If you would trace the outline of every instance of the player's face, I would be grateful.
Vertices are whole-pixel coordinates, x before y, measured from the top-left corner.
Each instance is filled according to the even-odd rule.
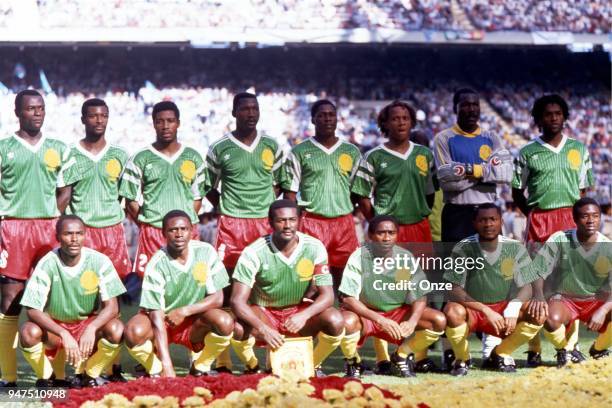
[[[157,141],[165,143],[169,143],[174,142],[177,138],[177,132],[180,125],[180,121],[176,116],[175,112],[171,110],[163,111],[157,113],[154,119],[154,126],[156,133]]]
[[[39,96],[26,95],[22,98],[20,109],[15,111],[16,115],[18,116],[21,129],[30,132],[35,133],[39,132],[43,124],[45,116],[45,106],[43,98]]]
[[[169,220],[163,231],[164,236],[166,239],[168,247],[175,252],[181,252],[186,249],[190,240],[192,231],[191,221],[183,217],[176,217]]]
[[[587,204],[578,209],[577,215],[574,219],[577,229],[580,233],[585,235],[590,236],[594,234],[599,231],[601,219],[601,215],[600,211],[598,207],[592,204]]]
[[[259,120],[260,114],[259,107],[257,99],[253,98],[244,98],[239,101],[235,111],[234,110],[233,114],[236,119],[236,124],[237,128],[248,130],[255,130]]]
[[[475,220],[474,221],[474,225],[475,229],[481,238],[488,241],[494,240],[501,232],[501,218],[497,210],[493,208],[489,209],[483,209],[479,210]]]
[[[269,221],[274,232],[276,238],[286,242],[290,241],[295,238],[298,225],[298,213],[296,208],[282,208],[274,210],[273,218]]]
[[[548,134],[558,134],[563,129],[563,125],[565,118],[563,114],[562,108],[557,104],[547,104],[544,108],[541,119],[539,124],[544,132]]]
[[[337,125],[337,114],[336,110],[333,106],[328,104],[324,104],[319,107],[316,113],[312,119],[312,123],[314,124],[316,134],[321,135],[333,136],[335,133]]]
[[[388,118],[384,125],[388,131],[388,137],[401,143],[409,138],[412,125],[410,114],[406,108],[399,106],[397,106],[390,109]]]
[[[378,224],[375,229],[373,233],[369,233],[369,237],[371,241],[382,247],[386,249],[396,244],[397,238],[397,229],[394,223],[390,221],[383,221]]]
[[[85,126],[86,134],[95,136],[99,137],[104,135],[108,122],[109,115],[108,108],[104,106],[91,106],[87,108],[86,115],[82,117],[82,122]]]
[[[75,257],[80,254],[83,244],[85,236],[85,226],[79,220],[68,220],[63,222],[59,236],[57,237],[60,244],[61,251],[71,257]]]
[[[474,94],[462,94],[459,99],[457,106],[457,121],[459,125],[463,128],[464,127],[472,128],[476,126],[480,117],[480,108],[479,99],[478,95]]]

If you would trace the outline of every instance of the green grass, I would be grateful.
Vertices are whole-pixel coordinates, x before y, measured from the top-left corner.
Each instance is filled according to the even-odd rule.
[[[525,345],[513,354],[519,368],[515,374],[505,374],[482,370],[476,368],[472,369],[466,378],[491,377],[513,375],[524,375],[531,370],[519,367],[524,367],[527,347]],[[454,378],[445,374],[418,374],[417,379],[402,379],[394,377],[373,375],[369,376],[364,376],[362,380],[369,383],[380,384],[416,383],[429,378]],[[171,352],[176,369],[177,375],[186,375],[189,367],[189,355],[187,350],[181,346],[171,345]],[[18,385],[25,387],[32,386],[36,379],[30,367],[18,350],[18,370],[19,374]],[[323,367],[327,374],[334,374],[343,375],[343,357],[339,349],[328,358]],[[579,346],[586,355],[597,334],[588,331],[581,325]],[[375,356],[372,345],[372,340],[368,339],[360,353],[365,363],[373,368],[375,364]],[[470,349],[477,368],[481,363],[481,343],[473,334],[470,338]],[[124,348],[121,353],[121,361],[128,378],[133,378],[133,369],[136,363],[128,354]],[[546,365],[554,366],[554,348],[542,337],[543,359]],[[136,313],[137,309],[135,305],[123,305],[121,319],[125,322]],[[242,373],[243,367],[232,351],[232,359],[234,363],[234,373]],[[437,350],[430,350],[429,356],[439,365],[441,352]],[[265,365],[265,350],[259,347],[256,352],[262,366]],[[67,366],[67,372],[71,375],[72,369]],[[396,346],[390,345],[390,352]],[[21,321],[25,320],[22,312]]]

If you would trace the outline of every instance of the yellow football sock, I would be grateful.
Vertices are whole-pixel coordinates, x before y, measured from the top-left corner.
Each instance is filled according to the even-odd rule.
[[[607,349],[612,346],[612,323],[609,322],[607,325],[606,332],[600,333],[596,340],[594,344],[594,349],[598,351],[602,351]]]
[[[105,373],[110,376],[113,372],[113,366],[120,365],[120,352],[114,359],[112,363],[107,366],[105,370]]]
[[[566,339],[567,341],[565,346],[567,350],[574,350],[578,342],[579,338],[579,320],[575,320],[566,330]]]
[[[444,332],[437,332],[430,330],[426,329],[416,331],[414,335],[409,339],[404,341],[398,348],[397,353],[401,358],[405,358],[409,355],[419,351],[425,350],[439,338]]]
[[[359,357],[357,361],[359,362],[360,358],[357,352],[358,343],[360,338],[360,332],[356,331],[355,333],[349,334],[345,334],[340,344],[341,350],[345,358],[350,359],[354,358]]]
[[[17,366],[16,351],[18,339],[18,316],[8,316],[0,313],[0,368],[2,379],[8,382],[15,382],[17,378]]]
[[[246,368],[251,369],[258,365],[258,360],[254,352],[254,348],[256,340],[253,336],[249,336],[247,340],[242,341],[236,340],[232,338],[230,342],[232,347],[232,348],[240,360],[245,366]]]
[[[390,356],[388,350],[388,342],[385,340],[377,338],[374,338],[373,343],[376,356],[376,360],[377,362],[386,361],[390,361]]]
[[[328,335],[322,332],[318,333],[318,341],[313,351],[313,359],[314,367],[319,367],[326,358],[340,345],[345,333],[344,334],[344,329],[341,334],[337,336]]]
[[[567,343],[565,332],[565,326],[562,324],[556,331],[550,332],[545,329],[543,330],[543,334],[554,347],[556,350],[564,349]]]
[[[416,362],[426,359],[428,356],[428,348],[425,349],[420,351],[415,351],[414,353]]]
[[[54,358],[51,361],[52,368],[56,379],[65,379],[66,375],[65,371],[66,355],[65,350],[62,346],[56,353]]]
[[[43,343],[40,342],[29,348],[22,347],[21,349],[24,357],[26,361],[30,364],[34,371],[37,379],[49,379],[53,373],[53,370],[51,364],[44,351]]]
[[[505,338],[502,341],[494,350],[499,356],[506,357],[510,357],[513,351],[533,337],[537,335],[542,327],[541,325],[536,325],[525,322],[519,322],[513,332]]]
[[[537,353],[541,353],[541,341],[540,336],[541,335],[537,334],[528,342],[528,351],[534,352]]]
[[[233,366],[230,353],[230,348],[226,348],[226,349],[222,351],[220,355],[217,358],[216,363],[216,367],[225,367],[231,370]]]
[[[463,324],[457,327],[447,327],[445,331],[448,340],[454,352],[456,360],[466,361],[470,358],[469,347],[469,343],[467,339],[469,333],[469,329],[467,323],[463,323]]]
[[[162,366],[161,362],[154,352],[153,343],[149,340],[141,345],[136,346],[132,348],[127,348],[130,355],[139,363],[144,367],[148,374],[153,375],[159,374],[162,370]]]
[[[194,363],[194,367],[198,370],[205,372],[210,371],[212,365],[215,360],[224,350],[228,348],[232,334],[225,336],[210,332],[204,337],[204,348],[200,355]]]
[[[81,360],[77,365],[74,370],[75,374],[83,374],[85,371],[86,360]]]
[[[99,377],[105,368],[111,364],[120,351],[120,344],[114,344],[103,338],[101,338],[97,344],[97,351],[86,361],[85,371],[88,376],[94,378]]]

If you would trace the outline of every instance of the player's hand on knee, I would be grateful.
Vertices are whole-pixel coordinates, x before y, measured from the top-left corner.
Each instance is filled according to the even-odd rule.
[[[409,320],[400,323],[401,336],[404,338],[408,337],[414,333],[417,323],[418,322],[413,322]]]
[[[162,362],[162,369],[161,376],[164,377],[176,377],[175,371],[172,362],[165,362],[167,363]]]
[[[81,355],[83,359],[87,359],[91,354],[93,350],[96,338],[96,334],[94,330],[91,325],[86,327],[81,336],[79,342],[79,348]]]
[[[308,317],[301,313],[297,313],[291,317],[284,323],[285,327],[289,332],[293,333],[297,333],[302,330],[306,323],[308,319]]]
[[[505,328],[504,335],[507,336],[509,335],[515,330],[517,322],[517,318],[510,317],[506,317],[505,320]]]
[[[79,349],[79,345],[70,333],[66,331],[61,334],[62,344],[65,350],[66,356],[66,361],[75,368],[80,362],[81,360],[81,353]]]
[[[536,321],[541,321],[546,319],[548,315],[548,306],[547,302],[543,299],[539,299],[532,299],[528,302],[527,311],[528,315]]]
[[[276,349],[282,346],[284,342],[284,338],[279,332],[268,326],[264,325],[259,330],[260,334],[263,339],[271,348]]]
[[[505,327],[505,321],[503,316],[491,309],[487,309],[485,312],[485,315],[490,324],[493,326],[496,335],[499,336],[503,331]]]
[[[174,327],[178,326],[183,323],[183,322],[187,316],[185,315],[183,307],[172,310],[165,317],[166,322],[171,326]]]
[[[387,333],[394,339],[398,340],[402,338],[402,331],[400,325],[396,322],[392,320],[387,318],[381,317],[376,323],[381,329]]]
[[[591,319],[587,325],[588,328],[593,331],[599,331],[603,325],[605,321],[606,315],[607,314],[605,310],[601,307],[595,311],[591,318]]]

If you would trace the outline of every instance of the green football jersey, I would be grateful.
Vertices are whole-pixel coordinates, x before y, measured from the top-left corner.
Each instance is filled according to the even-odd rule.
[[[59,255],[59,249],[49,252],[38,263],[32,275],[28,281],[21,301],[21,305],[46,312],[54,319],[63,322],[71,322],[88,319],[98,308],[100,301],[105,301],[118,296],[126,291],[110,259],[106,256],[90,248],[83,247],[80,260],[77,265],[70,267],[65,265]]]
[[[192,240],[188,244],[189,252],[187,262],[183,265],[169,255],[165,247],[157,251],[147,265],[144,275],[140,303],[140,307],[152,310],[162,310],[166,313],[178,308],[200,302],[207,296],[215,293],[229,285],[229,278],[225,268],[213,247],[208,243]]]
[[[405,155],[381,145],[369,151],[361,161],[351,188],[352,192],[363,197],[369,197],[373,199],[374,211],[376,215],[390,215],[395,217],[400,224],[412,224],[417,223],[428,217],[431,211],[427,203],[426,196],[435,192],[433,181],[435,166],[433,155],[429,149],[419,144],[411,143]]]
[[[77,142],[70,150],[69,158],[62,170],[60,180],[65,185],[72,185],[72,196],[65,213],[78,215],[88,226],[99,228],[115,225],[121,222],[125,216],[119,201],[119,178],[128,159],[128,153],[122,148],[108,143],[102,151],[95,155],[87,151]]]
[[[517,289],[538,279],[538,275],[531,266],[531,259],[525,247],[518,241],[499,235],[496,251],[492,252],[482,250],[477,233],[459,242],[454,248],[451,256],[454,260],[454,267],[446,270],[444,274],[444,279],[465,289],[468,295],[480,303],[494,303],[506,300],[510,300],[509,296]],[[459,266],[466,265],[466,259],[472,259],[470,269]]]
[[[205,164],[200,154],[194,149],[183,145],[173,157],[169,157],[156,150],[153,146],[149,146],[135,154],[128,162],[121,177],[119,195],[134,201],[143,202],[138,219],[142,222],[158,228],[162,227],[162,220],[166,213],[176,209],[185,211],[191,218],[192,223],[196,224],[198,220],[193,204],[194,200],[201,200],[205,195],[205,181],[206,175]]]
[[[56,201],[56,189],[61,169],[67,159],[69,149],[63,142],[43,136],[35,146],[31,145],[20,137],[15,135],[0,139],[0,215],[13,218],[25,219],[40,218],[51,218],[59,216]]]
[[[612,285],[612,241],[598,231],[597,243],[587,251],[579,242],[576,235],[576,229],[564,231],[559,231],[552,235],[538,252],[534,260],[534,267],[543,278],[547,278],[553,292],[575,297],[594,297],[598,292],[609,293]]]
[[[299,242],[290,257],[286,257],[275,247],[270,234],[260,238],[245,248],[238,261],[232,276],[234,280],[245,284],[252,288],[250,303],[268,307],[280,308],[300,304],[312,280],[316,286],[332,286],[332,278],[327,266],[328,261],[326,249],[320,241],[308,235],[298,232]]]
[[[353,205],[350,199],[350,185],[358,166],[361,155],[359,149],[351,143],[339,141],[329,149],[317,142],[313,137],[294,147],[285,163],[281,177],[281,187],[285,190],[299,193],[298,204],[305,208],[308,212],[329,218],[337,217],[352,213]]]
[[[386,258],[375,258],[372,253],[372,249],[368,244],[352,253],[343,272],[339,291],[348,296],[356,298],[370,308],[385,312],[415,301],[431,291],[428,286],[421,283],[427,283],[427,279],[415,257],[409,251],[397,246],[393,248],[392,256],[394,260],[399,256],[406,260],[399,264],[395,260],[393,268],[385,268],[384,262]]]
[[[539,138],[529,143],[522,148],[515,162],[515,172],[512,187],[518,189],[527,189],[528,195],[527,202],[529,206],[534,206],[540,209],[548,210],[572,206],[580,197],[580,189],[592,186],[594,182],[590,157],[586,146],[577,140],[565,136],[557,148],[546,143]]]
[[[239,218],[263,218],[267,217],[270,204],[276,199],[274,187],[278,184],[283,157],[283,153],[277,142],[268,136],[258,134],[252,144],[248,146],[238,140],[230,133],[210,146],[207,156],[208,178],[207,191],[214,188],[221,192],[219,207],[221,214]]]

